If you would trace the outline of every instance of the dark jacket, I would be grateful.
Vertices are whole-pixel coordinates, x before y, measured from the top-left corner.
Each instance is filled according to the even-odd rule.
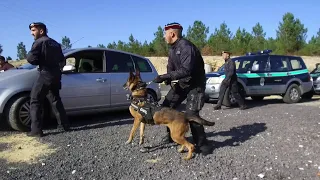
[[[3,66],[0,67],[0,71],[5,70],[3,71],[8,71],[6,70],[10,69],[15,67],[11,64],[7,62],[5,62]]]
[[[223,81],[224,84],[229,85],[231,85],[229,84],[235,81],[237,81],[236,67],[235,62],[230,59],[228,59],[225,63],[224,67],[225,75],[225,79]]]
[[[61,69],[65,64],[66,63],[65,58],[62,52],[62,49],[60,44],[54,40],[46,36],[44,36],[40,38],[36,40],[35,40],[30,51],[27,56],[27,60],[30,64],[35,65],[39,65],[39,68],[40,72],[44,72],[48,73],[53,76],[61,74]]]
[[[204,66],[204,62],[200,52],[196,46],[191,42],[183,38],[181,38],[174,43],[169,50],[169,56],[167,68],[167,72],[170,76],[171,80],[179,80],[179,84],[182,88],[193,87],[200,87],[205,88],[205,79],[206,81]]]

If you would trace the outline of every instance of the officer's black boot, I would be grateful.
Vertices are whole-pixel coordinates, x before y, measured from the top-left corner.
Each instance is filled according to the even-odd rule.
[[[162,140],[162,142],[166,144],[170,143],[174,142],[173,141],[170,135],[170,130],[167,126],[167,133]]]
[[[43,131],[34,132],[32,131],[30,132],[29,133],[28,131],[27,136],[32,137],[40,137],[44,136]]]
[[[203,126],[199,124],[194,122],[190,122],[190,125],[193,138],[195,145],[196,143],[196,147],[195,151],[196,153],[200,153],[206,156],[207,155],[211,153],[213,148],[209,144],[206,138],[206,133],[205,135],[204,127]]]

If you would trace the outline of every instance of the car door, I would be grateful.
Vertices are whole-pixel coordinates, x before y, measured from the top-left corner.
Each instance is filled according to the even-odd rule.
[[[290,77],[288,73],[289,69],[288,62],[288,58],[284,56],[271,55],[269,59],[270,61],[270,71],[268,74],[268,78],[265,85],[269,87],[271,90],[270,89],[270,94],[280,94],[284,92],[285,92],[287,83],[290,79]]]
[[[271,89],[268,85],[269,79],[268,80],[269,67],[268,69],[269,63],[269,56],[264,55],[262,56],[254,56],[250,58],[252,62],[249,69],[250,71],[246,74],[247,80],[247,86],[248,94],[253,95],[265,95],[269,94]]]
[[[65,108],[69,111],[73,111],[93,109],[105,108],[110,106],[110,78],[108,73],[106,73],[106,67],[105,54],[103,50],[82,50],[67,56],[67,61],[70,65],[70,59],[74,61],[75,70],[71,71],[67,71],[63,73],[62,80],[62,84],[61,95]]]
[[[130,101],[127,100],[126,94],[130,94],[132,93],[128,91],[124,89],[123,90],[123,85],[127,80],[129,76],[130,69],[135,72],[134,64],[130,54],[125,53],[116,51],[108,50],[107,52],[106,50],[107,70],[108,75],[109,73],[111,91],[110,106],[112,107],[125,106],[130,104]]]

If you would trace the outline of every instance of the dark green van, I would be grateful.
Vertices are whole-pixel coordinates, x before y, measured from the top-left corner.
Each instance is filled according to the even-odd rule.
[[[271,50],[265,50],[257,53],[248,53],[244,56],[232,58],[236,65],[239,85],[241,95],[245,97],[250,97],[254,100],[262,100],[264,97],[272,95],[279,95],[283,97],[284,102],[289,103],[298,103],[302,97],[308,98],[312,98],[313,92],[312,94],[313,83],[309,72],[302,58],[297,56],[275,55],[270,55]],[[207,78],[206,95],[208,99],[217,99],[219,94],[220,84],[225,76],[221,66],[220,71],[206,74]],[[224,104],[229,105],[235,104],[234,99],[227,89],[226,94],[230,95],[225,97]]]

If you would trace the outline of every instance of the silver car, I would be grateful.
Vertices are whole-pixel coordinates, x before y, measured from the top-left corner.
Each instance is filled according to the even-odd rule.
[[[75,115],[123,109],[127,109],[130,103],[127,98],[128,91],[124,90],[122,86],[126,81],[129,75],[130,69],[134,70],[139,68],[143,81],[148,82],[153,80],[158,74],[155,68],[152,64],[149,59],[132,53],[104,48],[81,48],[77,49],[72,49],[64,50],[64,55],[68,64],[64,68],[62,78],[62,87],[60,94],[64,105],[68,115]],[[0,103],[1,127],[6,120],[9,126],[14,130],[23,131],[29,130],[31,122],[29,114],[30,106],[30,92],[38,74],[37,66],[26,64],[22,66],[0,73]],[[160,84],[151,83],[148,87],[148,95],[151,100],[158,101],[161,99]],[[45,119],[47,115],[53,116],[48,101],[43,109],[45,113],[43,115]]]
[[[316,94],[320,94],[320,63],[317,63],[316,66],[316,68],[310,73],[313,79],[313,83],[314,91]]]

